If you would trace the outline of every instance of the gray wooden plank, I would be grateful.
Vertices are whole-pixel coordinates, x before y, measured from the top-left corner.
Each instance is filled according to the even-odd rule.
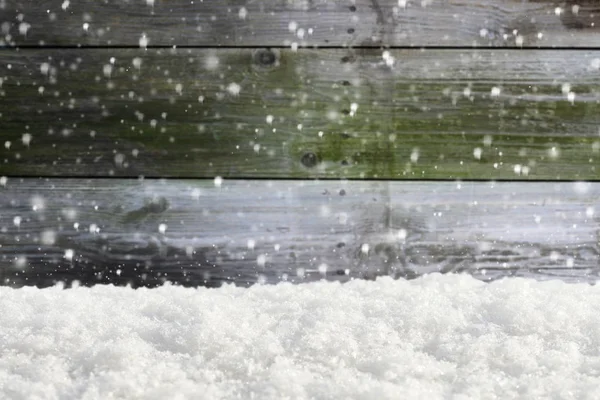
[[[274,0],[253,1],[245,0],[196,1],[182,0],[112,1],[78,0],[1,0],[0,5],[0,45],[137,45],[144,45],[190,45],[292,45],[356,45],[445,46],[599,46],[600,38],[596,31],[599,18],[595,1],[501,0],[297,0],[290,1]]]
[[[108,283],[152,286],[167,281],[194,286],[200,285],[217,286],[225,282],[247,285],[259,282],[304,282],[318,279],[345,280],[390,275],[409,278],[432,272],[465,272],[488,281],[510,275],[595,282],[599,275],[599,239],[600,183],[432,182],[278,181],[195,180],[6,179],[0,188],[0,282],[9,285],[48,285],[54,282],[78,280],[85,284]]]
[[[0,52],[0,119],[3,139],[0,145],[0,175],[53,176],[268,177],[332,177],[401,179],[600,179],[598,165],[600,112],[599,51],[571,51],[566,58],[562,51],[476,50],[340,50],[194,49],[140,50],[88,49],[84,50],[28,50]]]

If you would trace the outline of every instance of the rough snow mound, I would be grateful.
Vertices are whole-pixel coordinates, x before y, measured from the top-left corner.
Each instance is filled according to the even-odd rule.
[[[0,398],[15,399],[199,398],[216,399],[251,398],[269,399],[338,398],[384,399],[417,398],[593,398],[600,392],[600,287],[556,281],[540,282],[516,277],[486,284],[468,276],[432,275],[411,281],[384,279],[374,281],[356,281],[346,284],[320,282],[302,285],[255,286],[247,289],[228,286],[217,289],[166,287],[151,290],[105,287],[71,289],[0,288]]]

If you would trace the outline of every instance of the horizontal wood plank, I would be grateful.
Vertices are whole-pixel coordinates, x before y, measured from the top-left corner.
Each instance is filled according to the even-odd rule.
[[[270,0],[253,1],[245,0],[201,1],[179,0],[100,1],[94,0],[1,0],[0,5],[0,45],[10,46],[31,45],[127,45],[131,46],[162,45],[232,45],[287,46],[293,44],[315,46],[329,45],[362,46],[396,45],[403,46],[555,46],[564,47],[600,45],[598,4],[595,0],[557,2],[549,0],[297,0],[290,1]]]
[[[90,49],[82,50],[14,50],[0,52],[0,122],[3,130],[0,146],[0,176],[69,176],[248,177],[310,178],[327,177],[402,179],[599,179],[600,127],[600,51],[562,51],[474,50],[314,50],[224,49],[140,50]]]
[[[523,276],[595,282],[599,276],[599,239],[600,183],[502,183],[298,181],[225,181],[38,179],[9,179],[0,185],[0,283],[11,285],[49,285],[55,282],[108,283],[152,286],[167,281],[193,286],[217,286],[225,282],[247,285],[259,282],[303,282],[318,279],[345,280],[390,275],[409,278],[432,272],[466,272],[485,280],[509,276]]]

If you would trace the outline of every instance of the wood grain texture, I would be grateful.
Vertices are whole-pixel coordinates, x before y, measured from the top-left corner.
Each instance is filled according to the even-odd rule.
[[[14,50],[0,52],[0,119],[3,140],[0,144],[0,176],[64,176],[253,177],[308,178],[329,177],[401,179],[562,179],[587,180],[599,178],[600,127],[600,52],[588,51],[563,51],[475,50],[298,50],[239,49],[203,50],[193,49],[147,50],[88,49],[84,50]]]
[[[343,281],[354,278],[373,278],[384,274],[409,278],[432,272],[466,272],[485,280],[497,279],[506,276],[524,276],[595,282],[599,276],[599,239],[600,183],[455,183],[312,181],[224,181],[217,187],[213,181],[166,181],[55,179],[8,179],[0,189],[0,280],[2,284],[47,286],[57,281],[80,281],[84,284],[109,283],[153,286],[168,281],[191,286],[217,286],[225,282],[247,285],[259,282],[304,282],[322,278]]]
[[[600,36],[596,33],[598,16],[596,0],[559,2],[548,0],[306,0],[223,0],[215,1],[159,0],[144,1],[122,0],[103,1],[91,0],[1,0],[0,5],[0,45],[14,46],[25,45],[138,45],[143,35],[150,45],[252,45],[267,46],[298,44],[310,46],[334,45],[353,46],[361,45],[438,46],[555,46],[564,47],[600,45]]]

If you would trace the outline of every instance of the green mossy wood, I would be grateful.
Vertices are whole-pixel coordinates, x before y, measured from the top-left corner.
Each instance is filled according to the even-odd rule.
[[[598,179],[600,108],[600,51],[442,50],[276,50],[266,49],[195,49],[133,50],[113,49],[0,51],[0,93],[3,144],[0,148],[0,175],[94,176],[215,177],[435,179]]]

